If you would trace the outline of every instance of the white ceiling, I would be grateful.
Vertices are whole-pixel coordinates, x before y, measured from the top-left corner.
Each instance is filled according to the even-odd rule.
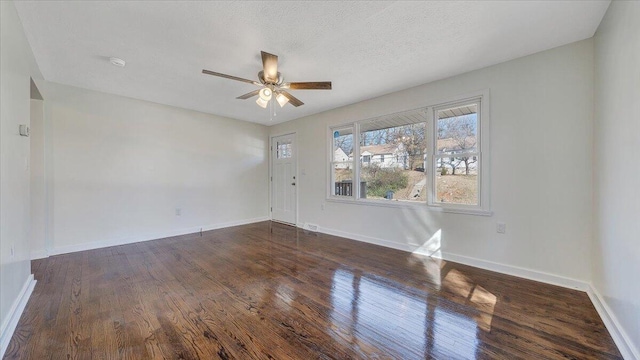
[[[16,1],[16,6],[38,63],[46,80],[264,124],[283,122],[509,60],[593,36],[608,6],[610,1],[486,1],[416,2],[394,1],[351,2],[297,1],[230,2],[74,1]],[[279,55],[279,69],[287,81],[333,81],[333,91],[295,90],[291,92],[306,104],[298,108],[288,105],[270,122],[268,111],[257,106],[253,100],[236,100],[235,97],[255,89],[253,85],[201,74],[203,68],[254,80],[261,67],[260,50]],[[107,59],[113,56],[127,60],[126,68],[114,67]]]

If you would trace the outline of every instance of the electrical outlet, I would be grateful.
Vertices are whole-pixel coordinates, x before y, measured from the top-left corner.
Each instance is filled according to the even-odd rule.
[[[506,233],[506,224],[504,223],[497,223],[496,229],[497,233],[504,234]]]
[[[182,210],[181,208],[176,208],[175,211],[175,215],[177,216],[181,216]]]

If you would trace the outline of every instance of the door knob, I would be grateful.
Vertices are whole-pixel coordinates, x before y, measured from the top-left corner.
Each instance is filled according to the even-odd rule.
[[[294,181],[291,185],[295,186],[296,184]]]

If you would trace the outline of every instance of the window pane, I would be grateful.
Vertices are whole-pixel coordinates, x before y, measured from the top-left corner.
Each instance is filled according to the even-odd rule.
[[[353,192],[355,191],[353,184],[353,174],[352,163],[347,162],[347,163],[341,162],[343,163],[334,163],[332,167],[333,175],[332,173],[332,178],[334,181],[332,192],[333,195],[342,196],[353,196]]]
[[[352,128],[348,128],[342,129],[333,130],[333,162],[340,162],[353,161],[353,155],[352,157],[353,147],[353,132]]]
[[[279,141],[277,143],[277,159],[286,158],[290,158],[292,155],[291,140],[287,140],[283,142]]]
[[[364,123],[360,128],[360,168],[361,198],[426,202],[426,179],[424,171],[424,162],[426,150],[426,112],[423,108],[413,111],[391,115]]]
[[[435,165],[436,169],[435,175],[436,193],[435,203],[442,203],[472,205],[478,205],[478,159],[474,156],[461,157],[439,157]]]
[[[438,154],[454,154],[464,152],[477,152],[478,105],[476,102],[462,106],[439,110],[437,112],[437,148]]]

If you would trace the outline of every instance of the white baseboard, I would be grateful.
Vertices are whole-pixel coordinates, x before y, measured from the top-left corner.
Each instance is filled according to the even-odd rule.
[[[590,288],[587,282],[560,276],[530,269],[488,261],[476,258],[438,251],[436,255],[431,255],[432,257],[480,268],[505,274],[550,284],[586,292]],[[322,227],[318,227],[318,231],[324,233],[387,247],[409,252],[413,252],[421,247],[417,244],[402,244],[382,239],[365,236]],[[421,253],[423,255],[429,255]]]
[[[402,244],[390,241],[372,237],[342,231],[328,228],[320,226],[318,226],[317,231],[323,233],[335,236],[342,237],[350,239],[368,243],[404,251],[411,252],[419,245],[412,246],[408,244]]]
[[[31,260],[41,259],[49,257],[46,250],[39,250],[37,251],[32,251],[31,254]]]
[[[640,360],[640,350],[636,348],[630,338],[622,328],[617,318],[597,289],[590,283],[587,293],[593,304],[596,310],[600,316],[614,341],[625,360]]]
[[[36,281],[32,273],[27,279],[20,292],[11,307],[0,329],[0,358],[3,358],[20,318],[34,289]]]
[[[516,266],[503,264],[466,256],[443,252],[442,259],[500,273],[509,275],[567,288],[586,292],[590,288],[587,282],[544,272],[520,267]]]
[[[152,233],[140,236],[102,241],[56,247],[51,250],[50,256],[70,253],[107,247],[134,243],[159,239],[196,233],[202,231],[207,231],[235,226],[271,220],[268,216],[255,218],[246,219],[211,225],[193,227],[174,230],[166,232]]]

